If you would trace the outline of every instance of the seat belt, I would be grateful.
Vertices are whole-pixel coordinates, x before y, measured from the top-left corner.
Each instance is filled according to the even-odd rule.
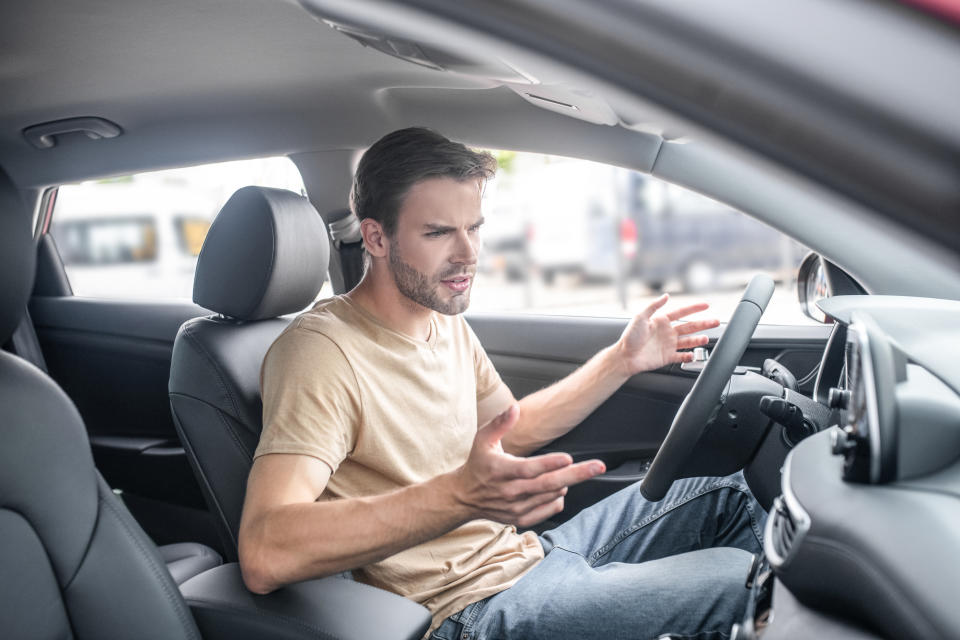
[[[327,216],[329,233],[340,265],[345,291],[350,291],[360,282],[364,273],[364,252],[359,219],[348,209],[333,211]]]

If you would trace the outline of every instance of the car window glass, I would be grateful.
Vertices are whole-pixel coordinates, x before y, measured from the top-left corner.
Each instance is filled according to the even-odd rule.
[[[500,167],[497,177],[487,185],[484,197],[483,245],[479,259],[479,276],[472,292],[471,310],[568,315],[630,317],[663,291],[670,292],[674,306],[701,300],[711,303],[711,313],[725,321],[732,313],[748,280],[756,273],[768,273],[778,284],[762,321],[768,324],[814,324],[801,310],[796,297],[796,271],[807,249],[782,233],[734,209],[686,189],[635,171],[598,163],[546,155],[496,151]]]
[[[238,161],[152,172],[61,186],[58,192],[49,232],[55,240],[75,295],[106,298],[191,300],[196,261],[213,219],[227,199],[238,189],[247,185],[274,187],[304,193],[303,182],[294,164],[286,157]],[[321,295],[331,295],[329,282]]]

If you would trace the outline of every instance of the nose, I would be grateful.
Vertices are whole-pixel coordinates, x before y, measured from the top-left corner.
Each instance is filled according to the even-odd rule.
[[[471,265],[476,263],[478,258],[478,249],[479,241],[473,237],[465,230],[459,230],[456,236],[456,242],[454,252],[451,256],[450,261],[455,264],[460,264]]]

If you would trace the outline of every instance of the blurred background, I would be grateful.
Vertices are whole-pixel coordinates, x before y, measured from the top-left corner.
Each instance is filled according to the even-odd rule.
[[[727,320],[744,286],[757,271],[770,274],[778,286],[762,322],[769,324],[811,324],[796,302],[796,271],[807,250],[785,235],[733,209],[685,189],[628,169],[569,158],[494,150],[500,167],[496,178],[486,185],[479,273],[472,292],[471,311],[625,317],[637,312],[662,292],[670,292],[674,306],[704,299],[712,305],[708,314]],[[303,182],[293,163],[287,158],[264,158],[134,175],[60,187],[51,228],[76,296],[140,299],[190,299],[196,259],[213,218],[235,189],[251,184],[304,192]],[[327,283],[320,296],[333,295]]]

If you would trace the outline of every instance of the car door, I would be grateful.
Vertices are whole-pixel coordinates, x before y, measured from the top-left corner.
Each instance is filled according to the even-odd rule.
[[[607,465],[606,473],[570,489],[565,501],[565,511],[555,519],[564,521],[582,509],[632,483],[641,480],[664,438],[678,409],[696,380],[696,373],[672,366],[637,375],[632,378],[569,433],[545,447],[542,452],[561,451],[571,454],[575,460],[600,457]],[[469,315],[469,321],[506,385],[520,398],[552,384],[570,373],[601,349],[615,342],[625,327],[627,319],[588,317],[583,318],[481,313]],[[767,358],[775,359],[801,379],[800,391],[810,395],[830,328],[825,326],[792,326],[760,325],[740,364],[759,368]],[[712,349],[726,325],[707,333],[710,339],[707,349]]]

